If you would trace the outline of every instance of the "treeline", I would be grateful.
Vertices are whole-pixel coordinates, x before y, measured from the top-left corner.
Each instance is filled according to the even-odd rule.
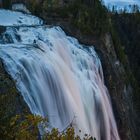
[[[109,30],[108,11],[105,6],[102,5],[101,1],[97,0],[70,0],[72,1],[64,0],[41,0],[43,1],[38,4],[38,1],[30,0],[29,1],[29,3],[28,8],[34,13],[39,16],[45,15],[48,17],[53,17],[65,19],[68,19],[71,24],[72,25],[81,31],[82,33],[91,35],[94,34],[99,35],[108,31]]]
[[[140,7],[138,5],[134,4],[135,5],[128,5],[123,7],[125,8],[119,8],[116,6],[112,6],[110,7],[109,5],[108,9],[111,11],[109,12],[116,13],[120,13],[118,14],[127,13],[135,13],[140,11]]]
[[[68,19],[72,25],[81,31],[82,33],[91,35],[94,34],[99,35],[108,31],[109,27],[108,15],[108,11],[106,7],[104,6],[100,0],[28,0],[28,2],[26,2],[26,4],[30,11],[36,15],[42,17],[40,16],[45,15],[48,17],[56,17],[64,19]],[[11,8],[12,0],[4,0],[2,5],[3,5],[4,8]]]
[[[7,9],[9,9],[10,8],[12,3],[11,2],[13,1],[9,0],[2,0],[0,4],[0,7]]]

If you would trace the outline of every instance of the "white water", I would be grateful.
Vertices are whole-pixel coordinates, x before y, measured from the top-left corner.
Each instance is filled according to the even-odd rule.
[[[12,10],[19,11],[21,11],[25,13],[32,14],[30,12],[24,4],[20,3],[14,3],[16,4],[12,4]]]
[[[38,18],[34,16],[26,14],[24,14],[20,12],[12,12],[9,10],[0,9],[0,25],[7,26],[12,26],[23,25],[21,26],[26,25],[30,26],[33,25],[39,25],[43,24],[43,21],[42,21]]]
[[[87,133],[93,136],[98,140],[119,140],[117,129],[112,110],[108,92],[104,84],[103,74],[101,64],[99,59],[93,47],[82,46],[77,40],[71,37],[65,35],[65,34],[60,27],[56,27],[48,28],[44,26],[38,27],[7,27],[6,32],[2,34],[0,38],[1,42],[0,47],[0,57],[3,61],[5,65],[6,69],[16,82],[16,86],[23,96],[30,109],[33,114],[37,114],[48,118],[49,120],[50,129],[54,127],[59,128],[60,131],[62,131],[71,123],[72,123],[77,133],[81,129],[83,134]],[[37,25],[39,20],[37,19]]]

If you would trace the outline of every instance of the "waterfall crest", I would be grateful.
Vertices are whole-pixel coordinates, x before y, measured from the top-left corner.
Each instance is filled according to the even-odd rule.
[[[104,83],[103,73],[101,63],[95,51],[93,46],[83,46],[74,38],[67,36],[64,32],[60,27],[53,27],[49,28],[45,26],[30,27],[26,26],[23,27],[14,25],[14,26],[7,27],[5,32],[0,36],[0,57],[3,61],[6,69],[12,77],[16,82],[16,86],[21,93],[29,107],[32,113],[40,115],[49,119],[49,127],[50,129],[54,127],[62,131],[71,123],[72,123],[77,133],[81,129],[83,134],[87,133],[93,136],[98,140],[119,140],[117,129],[112,110],[111,105],[110,98],[106,87]],[[33,18],[30,16],[31,20]]]

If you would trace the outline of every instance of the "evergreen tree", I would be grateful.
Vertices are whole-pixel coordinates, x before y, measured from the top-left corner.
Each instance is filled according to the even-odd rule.
[[[3,8],[8,9],[11,7],[11,0],[3,0]]]

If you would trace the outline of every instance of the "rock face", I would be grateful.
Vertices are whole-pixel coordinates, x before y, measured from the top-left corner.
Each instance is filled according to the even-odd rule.
[[[1,34],[6,30],[5,27],[1,26],[0,27],[0,34]]]
[[[0,139],[4,139],[9,137],[8,134],[11,130],[9,130],[10,128],[10,123],[11,119],[17,115],[21,115],[23,118],[26,114],[30,114],[29,108],[27,106],[23,99],[23,98],[18,92],[15,86],[15,84],[14,82],[5,70],[2,62],[0,59],[0,117],[1,115],[0,124],[0,134],[1,138]]]
[[[0,9],[2,6],[2,0],[0,0]]]
[[[25,112],[23,111],[28,111],[29,113],[29,110],[23,99],[23,98],[18,92],[16,89],[15,84],[13,80],[11,78],[7,73],[5,70],[4,66],[1,60],[0,61],[0,86],[1,84],[0,89],[0,95],[1,97],[3,96],[7,97],[8,100],[7,101],[0,101],[1,107],[2,110],[2,106],[5,105],[6,109],[4,112],[5,113],[9,113],[9,116],[11,112],[12,114],[10,115],[17,114],[21,114]],[[11,104],[8,104],[8,102],[9,100],[10,101],[9,103]],[[6,110],[10,110],[9,112]],[[2,103],[5,102],[5,104]],[[0,111],[2,111],[1,109]],[[1,98],[0,99],[1,100]]]
[[[110,93],[111,99],[112,97],[112,102],[114,107],[114,111],[118,125],[118,129],[119,129],[122,140],[127,140],[131,139],[135,140],[136,138],[136,132],[137,132],[134,120],[136,120],[135,112],[133,112],[133,105],[132,98],[133,90],[130,84],[126,82],[126,76],[127,78],[126,72],[123,66],[119,61],[117,58],[112,41],[112,39],[110,35],[108,34],[107,33],[103,39],[102,37],[102,43],[99,49],[100,54],[103,65],[104,72],[105,76],[105,80]]]

